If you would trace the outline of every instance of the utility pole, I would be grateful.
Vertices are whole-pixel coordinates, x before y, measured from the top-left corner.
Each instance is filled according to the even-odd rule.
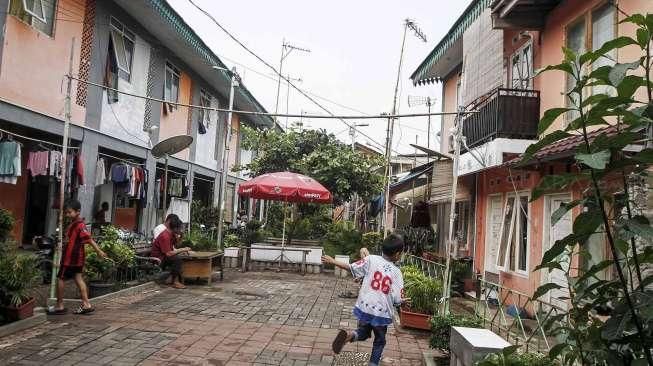
[[[68,143],[71,118],[71,103],[72,83],[73,63],[75,44],[76,40],[73,36],[70,50],[66,92],[64,111],[64,125],[62,151],[61,171],[65,173],[67,169]],[[53,259],[53,266],[51,275],[50,298],[55,298],[55,289],[57,285],[57,274],[59,271],[62,252],[63,234],[64,208],[66,181],[66,174],[62,174],[60,182],[59,203],[59,208],[58,239]]]
[[[280,88],[281,84],[283,63],[286,57],[294,50],[303,52],[308,53],[312,52],[308,49],[297,47],[293,45],[286,42],[284,37],[282,41],[281,55],[280,59],[280,63],[278,75],[278,81],[276,98],[275,107],[275,114],[278,113],[280,93]]]
[[[215,69],[224,71],[230,74],[229,111],[227,115],[227,120],[225,126],[226,130],[225,137],[224,152],[222,157],[221,170],[219,204],[218,230],[217,237],[217,246],[219,250],[222,244],[224,212],[225,210],[226,187],[228,175],[228,162],[230,150],[230,143],[231,137],[234,97],[235,86],[236,88],[239,84],[239,77],[235,68],[230,70],[214,66]]]
[[[354,123],[350,128],[351,144],[352,153],[355,153],[355,143],[356,127],[365,127],[370,125],[368,124],[358,124]],[[358,197],[356,193],[354,193],[353,201],[354,211],[354,217],[353,221],[356,229],[357,227],[357,215],[358,201]],[[349,206],[351,205],[351,201],[347,206],[347,211],[346,216],[349,220]]]
[[[391,116],[388,120],[387,134],[386,137],[385,156],[387,161],[386,174],[386,181],[384,207],[384,214],[383,221],[384,225],[383,232],[384,230],[383,237],[386,238],[388,232],[387,217],[389,213],[390,201],[390,182],[392,174],[391,161],[392,142],[393,136],[395,118]],[[406,19],[404,23],[404,27],[397,75],[394,92],[392,112],[393,116],[397,114],[398,106],[397,107],[399,86],[401,75],[407,30],[410,28],[421,41],[426,42],[426,37],[423,33],[412,20]]]
[[[446,259],[443,286],[443,301],[441,304],[441,314],[446,316],[449,312],[451,285],[451,260],[453,245],[455,217],[456,218],[455,206],[457,193],[458,177],[458,169],[460,154],[460,148],[462,141],[462,118],[465,107],[458,106],[458,113],[455,118],[454,126],[453,141],[454,146],[453,167],[452,171],[453,179],[451,193],[451,197],[448,239],[446,245]]]

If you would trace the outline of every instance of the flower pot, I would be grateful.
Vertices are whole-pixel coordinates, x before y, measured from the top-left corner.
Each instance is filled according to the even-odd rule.
[[[89,298],[93,298],[111,293],[112,293],[116,283],[96,282],[91,282],[88,284],[89,294]]]
[[[400,318],[402,326],[417,329],[426,330],[430,330],[430,323],[431,315],[427,314],[418,313],[412,312],[404,308],[400,308]]]
[[[3,310],[4,310],[4,316],[9,322],[16,321],[28,318],[33,316],[35,304],[35,298],[30,298],[29,300],[15,307],[13,306],[5,306]]]

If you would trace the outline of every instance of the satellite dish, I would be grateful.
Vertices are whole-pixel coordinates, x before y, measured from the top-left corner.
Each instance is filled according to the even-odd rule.
[[[186,135],[181,135],[177,136],[174,136],[159,142],[153,147],[151,152],[154,157],[159,158],[169,155],[173,155],[185,149],[191,145],[193,141],[193,137]]]
[[[167,209],[168,173],[168,157],[177,153],[185,149],[191,145],[193,141],[193,137],[186,135],[180,135],[178,136],[174,136],[157,143],[152,149],[152,155],[157,158],[165,157],[164,182],[163,217],[165,217]]]

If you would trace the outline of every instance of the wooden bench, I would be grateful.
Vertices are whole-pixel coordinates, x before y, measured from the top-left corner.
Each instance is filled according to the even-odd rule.
[[[211,284],[214,264],[218,264],[220,271],[220,279],[223,280],[223,275],[224,271],[222,262],[223,258],[223,253],[219,252],[191,252],[185,255],[181,255],[182,261],[182,276],[186,279],[197,279],[199,278],[207,280],[208,284]]]
[[[241,248],[242,250],[249,251],[249,255],[243,255],[242,264],[242,271],[244,272],[248,270],[247,257],[251,258],[251,251],[252,249],[264,251],[273,251],[279,253],[279,259],[274,261],[270,260],[263,260],[262,262],[278,263],[280,268],[282,260],[281,255],[285,252],[301,252],[302,258],[300,265],[302,275],[305,275],[307,271],[307,256],[311,251],[311,249],[287,248],[283,248],[279,245],[280,246],[261,248],[257,248],[247,247]]]

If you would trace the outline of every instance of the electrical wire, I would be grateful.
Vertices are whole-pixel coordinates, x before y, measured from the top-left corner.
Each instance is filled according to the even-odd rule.
[[[2,132],[12,136],[31,141],[46,144],[62,148],[64,147],[60,144],[54,143],[47,141],[39,139],[29,137],[18,134],[8,130],[0,129],[0,132]],[[80,147],[73,147],[69,145],[67,149],[80,149]]]
[[[335,118],[338,119],[350,128],[354,128],[351,124],[347,123],[343,118],[338,118],[332,113],[318,102],[312,97],[299,88],[287,78],[280,73],[276,68],[267,62],[250,49],[217,21],[211,14],[196,4],[194,0],[188,0],[189,3],[206,16],[234,41],[249,53],[273,71],[277,75],[310,101],[321,109]],[[371,137],[362,132],[360,134],[380,146],[384,147],[384,145],[376,141]]]

